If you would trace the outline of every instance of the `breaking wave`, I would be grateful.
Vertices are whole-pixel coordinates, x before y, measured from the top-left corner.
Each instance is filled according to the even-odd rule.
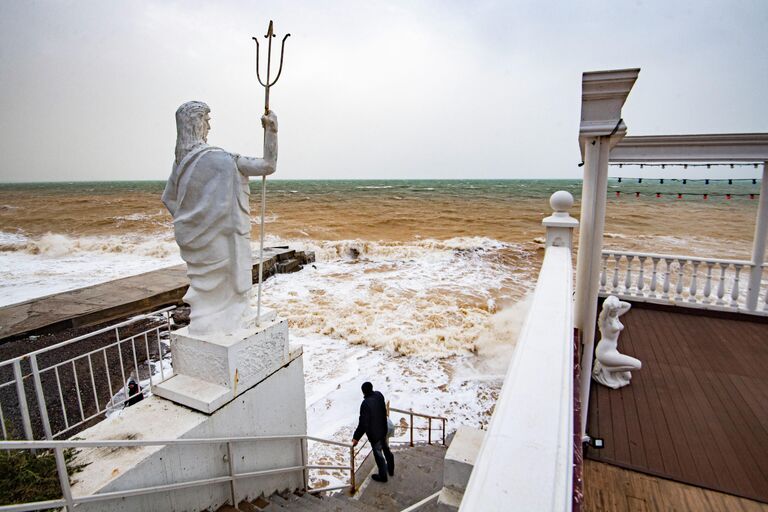
[[[32,255],[53,258],[59,258],[86,253],[94,256],[98,254],[121,253],[145,257],[164,259],[178,254],[178,249],[170,233],[167,237],[145,236],[83,236],[75,237],[64,234],[54,233],[48,233],[40,237],[31,238],[21,234],[0,233],[0,252],[22,252]]]
[[[516,335],[506,324],[498,322],[498,313],[522,297],[532,287],[530,254],[517,245],[480,237],[470,237],[445,240],[421,240],[409,242],[329,241],[310,244],[305,248],[317,250],[319,263],[297,274],[277,277],[266,282],[265,303],[285,316],[297,334],[305,336],[317,335],[386,350],[402,355],[448,356],[459,353],[476,353],[490,335],[511,340]]]

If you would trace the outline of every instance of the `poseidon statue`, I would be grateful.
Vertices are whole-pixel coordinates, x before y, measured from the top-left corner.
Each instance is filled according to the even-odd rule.
[[[245,157],[207,144],[210,108],[204,102],[192,101],[180,106],[176,112],[177,139],[173,169],[162,197],[163,202],[172,215],[175,235],[191,284],[183,300],[191,306],[189,333],[196,336],[233,332],[251,327],[256,323],[256,312],[250,307],[248,295],[252,284],[252,261],[250,241],[249,176],[265,176],[275,172],[277,156],[277,118],[271,110],[261,118],[265,133],[263,158]]]

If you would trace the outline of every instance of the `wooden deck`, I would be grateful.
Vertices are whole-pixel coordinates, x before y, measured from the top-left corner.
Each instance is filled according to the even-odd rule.
[[[686,512],[690,511],[703,512],[768,512],[768,505],[755,501],[727,494],[652,476],[606,464],[587,460],[584,466],[585,479],[583,512]]]
[[[618,390],[612,390],[593,382],[589,407],[588,434],[606,440],[603,450],[587,449],[584,457],[651,475],[768,503],[768,324],[750,320],[746,317],[731,319],[680,313],[670,309],[647,309],[636,305],[622,318],[625,328],[619,342],[620,351],[638,358],[643,362],[643,369],[634,373],[631,385]]]

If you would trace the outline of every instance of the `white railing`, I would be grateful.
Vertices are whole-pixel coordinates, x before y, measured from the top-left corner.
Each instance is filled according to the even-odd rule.
[[[5,381],[0,384],[0,421],[4,440],[10,437],[5,420],[22,427],[24,439],[31,440],[36,436],[31,422],[33,415],[41,424],[42,432],[37,428],[37,436],[52,439],[75,431],[111,409],[123,406],[144,390],[129,395],[127,388],[128,381],[132,376],[138,384],[144,374],[151,393],[152,386],[171,376],[170,371],[164,369],[163,358],[169,351],[170,313],[174,308],[170,307],[73,338],[60,343],[0,362],[0,373]],[[57,356],[57,351],[66,347],[71,351],[101,335],[114,336],[115,341],[64,360]],[[125,335],[125,331],[135,328],[144,320],[157,320],[156,324],[135,334]],[[76,404],[65,404],[72,395],[76,395]],[[27,388],[30,379],[34,394],[33,400]],[[37,402],[37,414],[30,403]],[[158,314],[165,317],[159,322]]]
[[[749,275],[752,268],[751,262],[743,260],[733,260],[607,250],[602,253],[602,267],[600,277],[600,295],[605,296],[613,294],[625,299],[644,302],[673,303],[678,306],[726,311],[733,311],[768,316],[768,286],[763,278],[760,288],[748,290]],[[757,307],[753,312],[746,308],[748,292],[758,295]],[[763,274],[768,266],[763,264]]]
[[[572,229],[577,223],[566,214],[559,215],[572,205],[572,200],[565,206],[553,196],[552,205],[559,212],[544,221],[547,231],[547,247],[528,315],[521,333],[490,423],[465,492],[460,511],[495,511],[518,510],[547,512],[572,510],[573,499],[574,427],[574,373],[573,270],[571,252]]]
[[[239,494],[236,483],[240,480],[294,472],[303,472],[304,487],[307,488],[307,472],[311,470],[331,471],[335,470],[350,471],[350,483],[346,485],[324,487],[310,490],[315,493],[354,488],[354,458],[350,455],[349,465],[319,464],[308,464],[306,442],[311,441],[347,448],[352,455],[352,444],[303,435],[282,435],[280,436],[254,436],[201,439],[146,440],[95,440],[89,441],[77,440],[55,441],[0,441],[0,450],[53,450],[56,456],[57,470],[63,498],[51,500],[18,504],[0,504],[0,512],[41,510],[65,506],[70,512],[79,504],[124,500],[129,497],[168,492],[191,488],[225,483],[229,483],[230,505],[235,506],[246,497]],[[79,496],[73,496],[63,453],[65,449],[108,448],[115,449],[154,446],[178,446],[190,449],[196,445],[220,445],[226,451],[227,474],[180,482],[144,487]],[[235,450],[237,445],[260,442],[270,442],[296,439],[302,463],[298,465],[237,472],[235,462],[239,460]]]

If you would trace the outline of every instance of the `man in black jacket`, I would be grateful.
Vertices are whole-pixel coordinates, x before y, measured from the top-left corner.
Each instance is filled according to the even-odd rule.
[[[389,476],[394,476],[394,457],[389,448],[387,438],[387,413],[385,399],[381,392],[373,390],[371,382],[365,382],[362,386],[364,399],[361,405],[359,423],[353,435],[352,443],[355,447],[364,433],[367,437],[371,444],[373,453],[378,469],[378,475],[372,475],[372,479],[379,482],[386,482]]]

